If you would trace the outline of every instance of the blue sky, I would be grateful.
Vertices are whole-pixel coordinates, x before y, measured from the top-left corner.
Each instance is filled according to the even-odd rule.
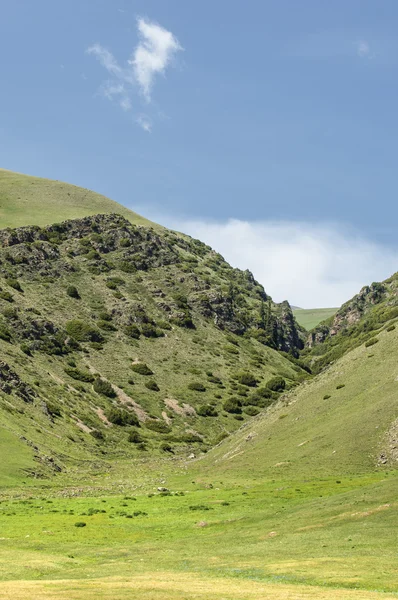
[[[394,0],[304,1],[226,0],[192,2],[177,0],[71,0],[65,2],[50,0],[16,0],[3,4],[0,26],[1,71],[0,120],[0,165],[4,168],[67,181],[97,190],[147,215],[210,241],[238,266],[249,267],[275,297],[311,306],[341,303],[362,285],[387,276],[397,269],[396,223],[398,218],[397,139],[398,4]],[[286,240],[286,247],[275,246],[277,235]],[[304,287],[295,275],[308,279]],[[346,248],[339,260],[332,255]],[[324,254],[327,258],[321,265],[315,264]]]

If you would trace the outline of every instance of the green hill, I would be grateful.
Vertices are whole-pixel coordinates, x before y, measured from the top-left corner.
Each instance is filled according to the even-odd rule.
[[[297,308],[292,307],[293,313],[297,321],[302,327],[308,331],[314,328],[322,322],[327,319],[331,317],[337,312],[338,308],[305,309]]]
[[[0,169],[0,229],[8,227],[19,227],[29,225],[43,226],[69,219],[80,218],[100,213],[119,213],[134,224],[156,227],[160,227],[121,205],[95,192],[69,184],[41,178],[29,176]]]

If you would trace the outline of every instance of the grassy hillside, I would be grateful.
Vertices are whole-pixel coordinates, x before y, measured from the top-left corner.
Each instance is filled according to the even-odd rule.
[[[29,176],[0,169],[0,228],[34,225],[43,226],[69,219],[79,218],[100,213],[119,213],[133,224],[159,227],[136,213],[113,201],[101,195],[86,189],[62,182]]]
[[[338,308],[305,309],[297,308],[292,307],[294,315],[298,323],[308,331],[312,329],[318,325],[323,321],[333,316],[337,312]]]
[[[349,353],[332,365],[329,369],[285,395],[281,401],[206,456],[200,463],[200,469],[225,477],[230,473],[236,478],[239,472],[241,476],[256,478],[285,476],[290,478],[316,476],[320,477],[324,474],[351,475],[373,471],[385,463],[395,465],[397,456],[392,441],[394,424],[398,416],[398,388],[396,358],[398,354],[398,330],[392,326],[377,335],[377,343],[369,347],[364,344]]]
[[[96,464],[111,457],[116,460],[128,455],[139,457],[153,452],[165,455],[197,453],[204,450],[277,399],[279,386],[268,389],[267,383],[278,375],[287,386],[306,375],[293,359],[289,360],[275,349],[295,351],[302,343],[289,306],[274,304],[250,273],[233,269],[217,254],[197,240],[184,239],[171,232],[138,228],[117,215],[103,215],[69,222],[41,229],[36,227],[0,231],[0,367],[0,426],[23,437],[25,443],[34,448],[35,464],[31,464],[31,478],[66,471],[74,465]]]

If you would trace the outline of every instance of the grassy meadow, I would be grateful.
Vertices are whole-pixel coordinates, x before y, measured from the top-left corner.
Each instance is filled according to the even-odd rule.
[[[304,309],[298,308],[293,310],[294,315],[298,323],[308,331],[312,329],[318,325],[323,321],[334,315],[337,312],[338,308],[330,308],[308,309]]]

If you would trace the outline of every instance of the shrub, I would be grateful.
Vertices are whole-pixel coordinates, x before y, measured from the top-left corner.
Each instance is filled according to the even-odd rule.
[[[235,414],[239,414],[242,412],[241,407],[241,401],[234,397],[231,397],[224,402],[223,407],[223,408],[226,412]]]
[[[0,323],[0,339],[5,340],[3,341],[10,342],[11,340],[11,334],[10,332],[5,325]]]
[[[130,431],[128,437],[128,442],[136,444],[139,444],[143,442],[143,440],[139,432],[135,430]]]
[[[86,523],[84,522],[76,522],[74,525],[74,526],[79,528],[86,527]]]
[[[340,384],[336,386],[336,390],[337,390],[341,389],[345,387],[345,384]]]
[[[70,321],[66,324],[65,328],[68,334],[76,340],[80,342],[102,342],[103,338],[100,332],[95,328],[82,321],[76,319]]]
[[[145,383],[145,387],[150,390],[153,391],[157,392],[161,390],[155,380],[150,380]]]
[[[195,391],[201,392],[205,392],[206,390],[205,386],[202,383],[198,382],[192,382],[188,384],[188,389]]]
[[[69,286],[68,286],[66,291],[68,296],[75,299],[80,299],[80,295],[76,287],[72,285],[71,285]]]
[[[91,383],[93,382],[95,378],[91,373],[87,371],[83,371],[77,368],[69,367],[65,367],[67,368],[64,368],[65,373],[75,380],[83,381],[84,382]]]
[[[116,393],[113,388],[111,384],[106,380],[102,379],[98,377],[99,378],[96,378],[93,385],[94,391],[98,393],[107,397],[112,398],[116,397]]]
[[[126,426],[128,425],[139,426],[139,422],[137,416],[132,412],[114,407],[111,407],[105,414],[109,422],[119,426]]]
[[[29,356],[32,356],[32,354],[30,346],[26,343],[22,343],[20,346],[21,351],[25,354]]]
[[[47,410],[51,417],[61,417],[62,413],[59,405],[50,401],[46,401],[46,406]]]
[[[7,278],[6,281],[7,284],[14,289],[20,292],[23,292],[23,290],[18,280],[16,279],[11,278]]]
[[[171,428],[163,421],[159,420],[149,420],[145,422],[145,427],[152,431],[159,433],[165,433],[163,434],[169,433],[171,432]]]
[[[208,417],[215,417],[219,416],[217,411],[214,407],[209,404],[205,404],[198,407],[197,411],[196,411],[199,416]]]
[[[203,439],[198,434],[192,433],[185,433],[180,436],[180,441],[186,443],[199,443],[203,442]]]
[[[8,291],[4,291],[0,290],[0,299],[2,299],[8,302],[14,302],[14,299],[12,295]]]
[[[110,280],[106,282],[106,287],[112,290],[116,290],[118,287],[117,283],[111,280]]]
[[[391,331],[395,330],[395,325],[392,325],[387,328],[387,332],[391,332]]]
[[[327,394],[326,393],[323,397],[324,400],[330,399],[331,397],[331,395]]]
[[[271,390],[276,392],[280,392],[284,390],[286,386],[286,382],[285,381],[282,377],[278,376],[272,378],[267,382],[266,387]]]
[[[260,412],[257,407],[251,406],[247,406],[244,410],[244,412],[250,416],[255,416],[259,414]]]
[[[164,336],[164,334],[160,329],[156,328],[153,324],[149,323],[143,323],[141,326],[141,331],[144,336],[150,338],[155,338]]]
[[[104,434],[99,430],[95,429],[93,429],[90,433],[94,438],[100,441],[103,441],[105,438]]]
[[[144,363],[135,363],[131,365],[132,370],[137,373],[143,375],[148,376],[153,375],[153,371]]]
[[[120,241],[120,246],[126,248],[131,246],[131,240],[127,238],[122,238]]]
[[[223,348],[225,351],[231,354],[238,355],[240,350],[233,345],[225,345]]]
[[[365,347],[370,347],[375,344],[379,342],[378,338],[371,338],[365,343]]]
[[[250,387],[254,387],[257,385],[257,381],[255,377],[252,373],[244,371],[242,371],[237,374],[236,378],[239,383]]]
[[[101,318],[98,322],[98,327],[106,331],[116,331],[117,329],[114,325],[107,320],[101,320]]]
[[[193,511],[204,511],[213,510],[213,508],[206,505],[191,505],[193,506],[189,506],[189,509]]]
[[[105,311],[101,311],[98,316],[100,321],[105,321],[109,322],[112,321],[112,315]]]
[[[160,446],[160,450],[161,450],[164,452],[174,453],[173,447],[168,443],[166,442],[162,442]]]
[[[132,338],[135,339],[139,339],[140,335],[140,331],[138,327],[137,326],[133,324],[134,325],[129,325],[125,327],[124,331],[127,336]]]

